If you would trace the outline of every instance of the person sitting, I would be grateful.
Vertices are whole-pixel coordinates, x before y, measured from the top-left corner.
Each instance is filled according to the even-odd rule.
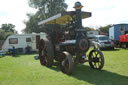
[[[31,53],[31,48],[28,44],[27,47],[25,49],[26,51],[25,52],[26,54]]]

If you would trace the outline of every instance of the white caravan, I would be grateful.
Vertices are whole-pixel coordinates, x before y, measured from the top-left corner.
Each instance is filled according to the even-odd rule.
[[[3,52],[4,51],[8,51],[8,50],[13,48],[14,47],[16,48],[14,49],[18,49],[22,52],[25,53],[25,49],[27,46],[31,47],[31,51],[38,51],[39,40],[45,38],[46,37],[45,33],[42,33],[38,34],[34,33],[32,34],[18,34],[9,36],[5,41],[2,47]]]
[[[93,31],[87,31],[87,35],[89,39],[92,39],[96,36],[94,35],[99,35],[99,32],[95,30]]]

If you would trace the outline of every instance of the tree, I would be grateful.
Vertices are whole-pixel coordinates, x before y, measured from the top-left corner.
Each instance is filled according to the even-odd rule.
[[[14,29],[15,27],[15,25],[11,24],[2,24],[0,30],[0,40],[5,40],[8,36],[13,34],[18,32]]]
[[[29,0],[29,6],[37,9],[38,10],[38,14],[44,16],[42,17],[46,18],[50,17],[58,13],[66,10],[67,6],[67,4],[63,2],[66,0]]]
[[[29,0],[29,6],[37,9],[37,12],[34,14],[27,14],[29,18],[29,20],[24,22],[26,26],[26,27],[23,31],[26,33],[38,32],[36,33],[48,30],[48,28],[52,28],[53,26],[50,25],[38,26],[38,22],[39,22],[45,19],[61,12],[65,11],[67,7],[67,4],[63,2],[66,0]]]
[[[91,31],[96,30],[94,28],[86,27],[83,28],[87,31]]]
[[[6,34],[4,30],[0,29],[0,40],[4,40],[6,36],[4,35]]]
[[[4,30],[0,29],[0,40],[5,40],[8,36],[14,34],[11,32],[5,32]]]
[[[36,13],[35,15],[30,14],[26,15],[29,17],[29,21],[24,21],[24,23],[26,26],[26,27],[23,31],[23,32],[28,33],[37,32],[38,34],[39,30],[40,32],[38,24],[39,20],[37,16],[36,17]]]
[[[98,29],[100,32],[108,33],[109,28],[112,26],[111,23],[110,25],[102,26]]]
[[[1,29],[5,31],[6,32],[10,32],[15,33],[16,32],[14,28],[15,28],[15,25],[11,24],[2,24]]]

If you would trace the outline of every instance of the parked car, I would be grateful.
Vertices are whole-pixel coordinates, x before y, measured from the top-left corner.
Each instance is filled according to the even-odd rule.
[[[114,45],[113,41],[110,40],[109,37],[108,37],[104,35],[96,35],[94,38],[94,40],[92,42],[96,48],[101,48],[99,49],[107,48],[114,49]]]

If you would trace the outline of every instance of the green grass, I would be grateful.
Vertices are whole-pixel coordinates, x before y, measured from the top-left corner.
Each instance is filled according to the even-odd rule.
[[[102,71],[95,70],[90,68],[87,62],[83,65],[79,65],[81,64],[75,66],[73,74],[70,76],[67,75],[62,73],[58,67],[54,65],[54,66],[50,68],[44,67],[46,66],[41,66],[39,60],[35,60],[34,58],[34,55],[21,55],[17,57],[8,56],[1,58],[0,59],[0,85],[128,85],[128,50],[122,49],[117,49],[113,51],[103,51],[103,52],[105,59],[105,65]]]

